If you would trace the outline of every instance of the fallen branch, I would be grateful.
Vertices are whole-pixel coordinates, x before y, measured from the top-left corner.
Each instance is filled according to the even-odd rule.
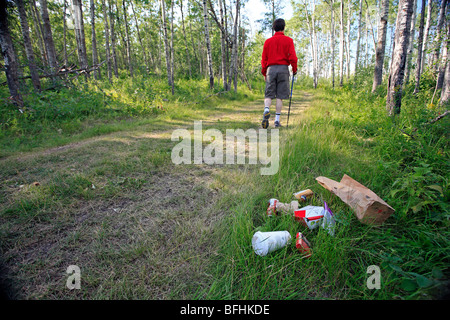
[[[49,74],[39,75],[39,78],[51,78],[65,75],[75,73],[80,74],[89,73],[100,68],[107,60],[104,60],[104,61],[96,65],[91,66],[91,67],[75,69],[71,69],[70,66],[67,70],[65,66],[64,66],[60,68],[57,72],[53,74]],[[31,79],[31,76],[25,76],[19,78],[20,80],[25,79]],[[4,83],[0,83],[0,86],[3,86],[7,84],[7,82],[2,82]]]
[[[424,125],[428,125],[434,123],[443,118],[450,113],[450,110],[446,110],[444,113],[433,119],[424,124]]]

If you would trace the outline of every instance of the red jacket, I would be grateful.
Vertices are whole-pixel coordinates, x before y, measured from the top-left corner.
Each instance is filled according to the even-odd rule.
[[[262,74],[266,77],[267,69],[270,65],[291,65],[293,73],[297,73],[297,58],[292,38],[285,36],[283,31],[278,31],[270,38],[266,40],[264,44],[261,63],[262,67]]]

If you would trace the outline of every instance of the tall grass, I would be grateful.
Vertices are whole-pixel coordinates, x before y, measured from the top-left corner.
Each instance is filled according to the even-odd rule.
[[[417,97],[411,96],[411,88],[407,86],[401,115],[395,119],[387,118],[383,93],[371,95],[369,86],[362,84],[356,89],[349,85],[334,90],[324,86],[316,90],[306,89],[315,98],[300,120],[281,133],[280,171],[272,177],[260,176],[259,171],[249,172],[244,181],[240,174],[229,178],[236,190],[219,205],[229,207],[230,212],[221,229],[221,254],[216,260],[216,281],[209,290],[199,295],[215,299],[431,299],[444,295],[450,273],[448,261],[450,255],[448,171],[449,167],[448,138],[448,118],[429,125],[424,125],[441,111],[427,104],[428,94],[422,94]],[[373,190],[397,211],[381,226],[375,227],[361,224],[350,208],[315,181],[317,176],[325,176],[338,181],[345,173]],[[336,236],[331,236],[323,229],[308,230],[289,216],[266,217],[267,201],[274,197],[285,203],[294,200],[292,193],[310,187],[316,196],[306,204],[322,206],[325,200],[338,220]],[[294,239],[288,246],[264,257],[256,256],[251,246],[252,235],[257,231],[288,230]],[[295,248],[295,236],[297,232],[303,232],[313,246],[311,258],[305,259]],[[382,282],[381,289],[368,289],[366,282],[369,276],[366,269],[372,265],[380,266]]]

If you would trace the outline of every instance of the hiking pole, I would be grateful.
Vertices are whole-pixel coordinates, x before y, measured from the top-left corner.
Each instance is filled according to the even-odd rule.
[[[286,128],[288,128],[289,119],[291,104],[292,97],[293,87],[295,75],[294,74],[292,78],[291,91],[289,105],[288,116],[287,120],[287,124]]]

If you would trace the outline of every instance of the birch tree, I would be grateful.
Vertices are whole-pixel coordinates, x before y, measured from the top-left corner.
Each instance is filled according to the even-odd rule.
[[[436,29],[436,34],[434,42],[434,47],[433,51],[432,60],[431,62],[433,67],[433,70],[438,70],[439,64],[439,60],[440,50],[442,39],[442,29],[444,22],[446,18],[445,11],[446,13],[447,0],[442,0],[441,5],[441,7],[439,13],[438,23]]]
[[[52,72],[56,72],[58,67],[57,63],[55,46],[54,45],[52,31],[49,18],[47,4],[47,0],[39,0],[43,25],[44,44],[46,48],[48,62]]]
[[[73,8],[75,27],[75,34],[77,46],[77,50],[80,66],[82,68],[87,69],[88,65],[85,38],[84,26],[82,8],[82,0],[73,0]],[[88,75],[86,72],[86,78]],[[40,1],[46,1],[42,0]]]
[[[421,68],[421,73],[423,73],[424,72],[426,57],[428,43],[428,39],[430,31],[431,26],[431,22],[433,7],[433,0],[428,0],[427,11],[427,17],[425,29],[424,34],[423,44],[422,51],[423,56],[420,68]]]
[[[115,24],[115,20],[113,10],[115,11],[114,8],[114,0],[108,0],[109,12],[109,17],[111,36],[111,45],[113,64],[113,68],[115,77],[118,78],[118,64],[116,50],[116,43]]]
[[[107,72],[109,81],[111,81],[112,75],[112,70],[111,55],[109,39],[109,24],[108,19],[109,15],[108,14],[106,5],[105,0],[102,0],[102,8],[104,20],[105,34],[105,48],[106,56]]]
[[[95,4],[94,0],[90,0],[90,5],[91,25],[91,35],[92,53],[93,65],[98,65],[99,61],[98,60],[97,43],[95,27]],[[101,74],[99,69],[95,69],[94,72],[94,78],[97,79],[101,79]]]
[[[340,38],[339,55],[339,59],[340,79],[340,86],[343,86],[343,75],[344,69],[343,71],[344,65],[344,2],[345,1],[341,0],[340,5]]]
[[[192,75],[191,66],[189,50],[188,49],[188,45],[185,28],[185,24],[183,8],[183,2],[184,1],[180,0],[180,6],[182,23],[183,39],[184,37],[185,50],[188,68],[189,76],[191,79]]]
[[[41,91],[41,85],[38,73],[36,66],[34,53],[33,50],[29,32],[29,26],[27,17],[24,5],[23,0],[15,0],[18,9],[22,33],[26,55],[27,57],[30,74],[34,89],[37,91]]]
[[[165,4],[165,0],[160,0],[161,10],[161,14],[163,29],[164,45],[166,61],[166,65],[168,81],[168,86],[172,86],[171,66],[170,65],[170,49],[168,40],[167,27],[166,15]]]
[[[421,12],[420,24],[419,27],[418,44],[417,46],[418,48],[415,77],[415,85],[414,94],[417,94],[419,90],[421,73],[421,68],[423,56],[423,50],[422,52],[423,44],[424,32],[425,10],[426,0],[421,0],[422,5]]]
[[[410,27],[413,9],[413,1],[409,0],[400,0],[398,7],[397,21],[396,25],[392,59],[389,77],[388,80],[388,88],[386,106],[388,114],[392,116],[401,112],[402,88],[406,63],[406,59],[410,38]]]
[[[441,90],[440,105],[448,104],[447,103],[449,102],[450,94],[450,61],[449,57],[450,43],[450,23],[447,23],[447,37],[446,46],[444,50],[446,50],[445,69],[443,78],[442,91]]]
[[[373,93],[382,82],[382,78],[384,61],[386,42],[387,26],[388,21],[389,5],[389,0],[383,0],[381,7],[380,14],[380,18],[378,26],[378,40],[376,48],[376,53],[374,73],[374,77],[372,89]],[[409,29],[408,32],[409,35]]]
[[[207,55],[207,60],[209,75],[210,85],[210,89],[214,89],[214,79],[212,61],[211,45],[209,31],[208,11],[207,6],[207,1],[203,0],[203,12],[204,22],[205,36]],[[239,0],[237,0],[237,3],[239,3]]]
[[[123,12],[124,17],[125,33],[126,54],[130,76],[133,77],[133,73],[132,54],[132,50],[130,40],[129,29],[127,15],[127,10],[126,1],[122,0]]]
[[[4,57],[4,68],[5,70],[7,83],[9,90],[13,103],[18,106],[22,106],[22,97],[20,93],[19,87],[18,74],[18,65],[16,56],[13,45],[8,25],[8,21],[7,6],[6,0],[0,0],[0,43],[3,59]]]
[[[413,51],[414,46],[415,30],[416,13],[417,9],[417,0],[414,0],[413,10],[412,21],[411,19],[410,37],[411,37],[408,49],[407,58],[407,63],[405,73],[405,80],[404,82],[406,85],[409,81],[410,74],[411,70],[411,66]]]
[[[355,68],[355,78],[358,74],[359,67],[360,49],[360,44],[362,29],[362,16],[363,4],[363,0],[359,0],[358,28],[357,39],[356,49]]]

